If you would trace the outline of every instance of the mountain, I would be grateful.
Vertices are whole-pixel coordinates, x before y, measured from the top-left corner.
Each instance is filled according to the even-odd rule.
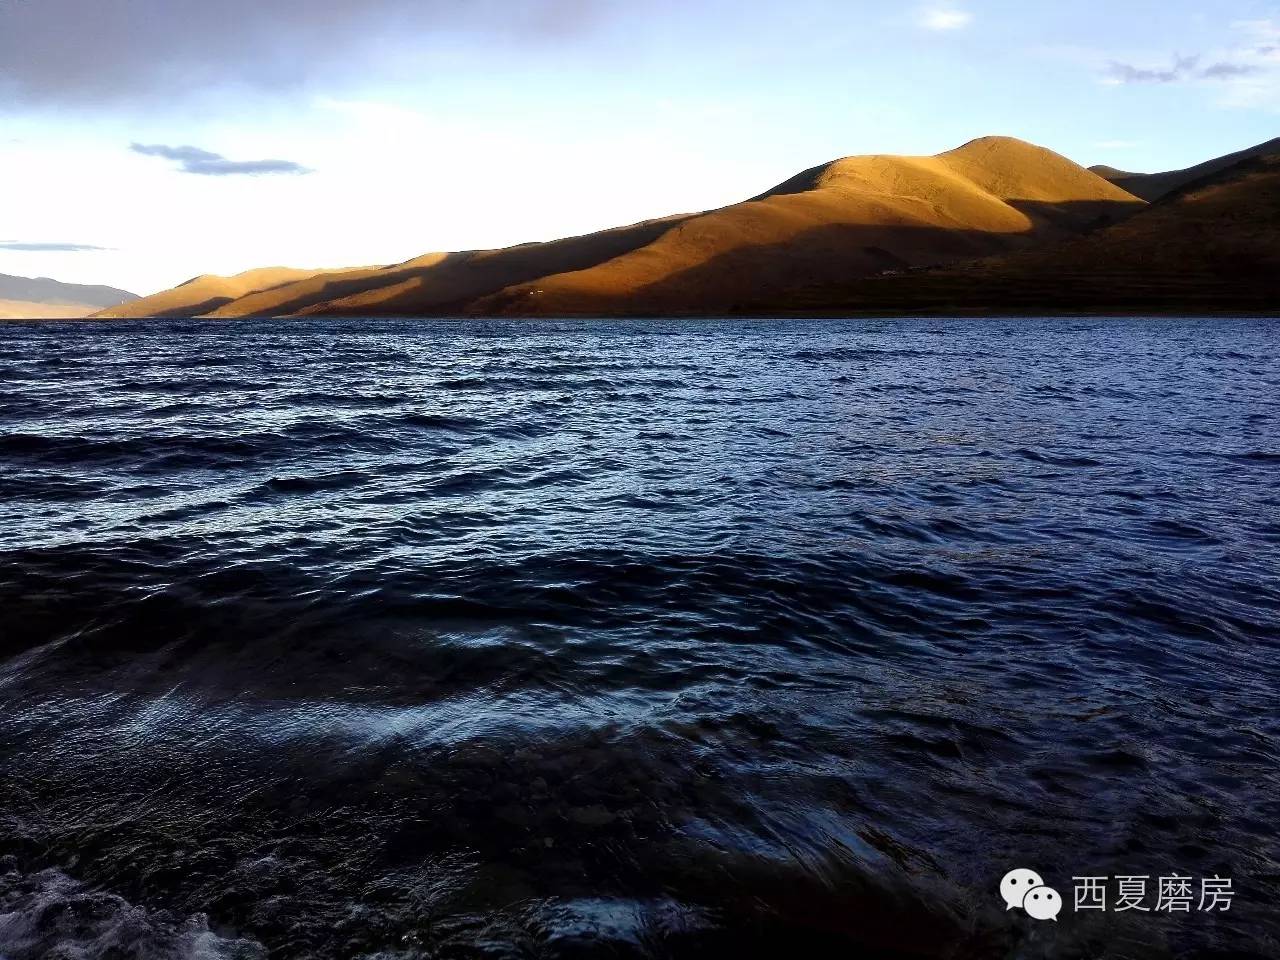
[[[588,235],[493,250],[430,254],[391,267],[344,272],[315,277],[235,301],[209,315],[215,317],[294,314],[303,315],[381,315],[464,313],[477,298],[513,284],[548,275],[588,268],[648,243],[688,217],[672,217],[598,232]]]
[[[227,303],[263,290],[267,290],[302,279],[323,275],[323,271],[277,267],[252,269],[233,276],[203,275],[193,278],[174,288],[143,298],[135,298],[130,302],[114,306],[97,314],[101,318],[142,318],[193,317],[210,313]]]
[[[868,278],[837,286],[815,286],[786,300],[752,304],[753,313],[927,313],[932,314],[1061,312],[1066,313],[1276,313],[1280,306],[1280,154],[1249,158],[1178,189],[1122,223],[1073,239],[1016,254],[931,270]]]
[[[959,261],[1017,249],[1074,234],[1091,225],[1127,217],[1142,203],[1058,154],[1017,140],[992,136],[933,157],[870,156],[845,158],[804,172],[752,200],[695,217],[667,231],[653,243],[589,270],[544,278],[497,292],[473,305],[473,312],[556,315],[609,314],[711,314],[736,312],[742,304],[768,297],[785,297],[790,290],[893,270]]]
[[[1244,160],[1267,155],[1280,154],[1280,137],[1264,143],[1184,169],[1152,174],[1133,173],[1102,165],[1088,168],[1100,176],[1132,194],[1148,201],[1155,201],[1179,188],[1210,175],[1227,169]]]
[[[138,299],[136,295],[127,291],[107,286],[63,283],[49,278],[30,278],[0,274],[0,319],[38,319],[83,317],[103,308]]]
[[[1048,150],[1010,138],[987,137],[934,157],[869,156],[845,158],[808,170],[750,200],[706,213],[680,215],[572,238],[493,250],[430,254],[394,266],[332,272],[267,284],[234,297],[229,287],[193,296],[181,286],[108,315],[203,315],[215,317],[282,315],[383,316],[483,314],[540,315],[631,314],[716,314],[817,282],[833,283],[890,270],[967,260],[1059,239],[1127,217],[1145,204],[1097,175]]]

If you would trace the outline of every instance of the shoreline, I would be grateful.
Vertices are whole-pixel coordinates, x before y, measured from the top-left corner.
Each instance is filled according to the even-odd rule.
[[[992,310],[966,312],[956,310],[842,311],[699,314],[622,314],[604,315],[586,314],[540,315],[378,315],[355,317],[336,315],[277,315],[222,317],[162,317],[111,318],[90,316],[74,317],[0,318],[0,324],[146,324],[160,322],[204,322],[213,325],[270,321],[340,321],[346,323],[428,321],[469,322],[482,323],[500,321],[524,322],[691,321],[759,321],[949,319],[965,320],[1006,319],[1040,320],[1051,319],[1280,319],[1280,306],[1270,311],[1225,310],[1125,309],[1099,311],[1041,310],[996,311]]]

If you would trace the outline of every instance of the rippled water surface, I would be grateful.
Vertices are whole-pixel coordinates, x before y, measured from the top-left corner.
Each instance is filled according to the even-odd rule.
[[[1280,956],[1280,648],[1280,329],[1261,320],[1028,320],[767,322],[61,324],[0,327],[0,949],[4,957],[742,957]],[[1234,877],[1237,896],[1228,913],[1073,913],[1071,876],[1174,873]],[[1056,925],[1005,912],[995,886],[1010,867],[1031,866],[1065,892],[1069,906]]]

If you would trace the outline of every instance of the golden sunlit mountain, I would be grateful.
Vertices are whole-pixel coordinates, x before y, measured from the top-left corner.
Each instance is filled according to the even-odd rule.
[[[727,313],[762,297],[783,297],[793,289],[892,270],[971,259],[1071,235],[1093,224],[1126,217],[1143,204],[1080,166],[1047,150],[1010,138],[986,138],[934,157],[871,156],[846,158],[805,172],[751,201],[708,213],[676,226],[648,245],[586,271],[550,277],[501,291],[474,305],[477,313],[592,314]]]
[[[247,271],[230,277],[207,275],[195,277],[174,288],[103,311],[98,316],[103,318],[190,317],[205,315],[239,298],[317,275],[319,271],[280,267],[268,267]]]
[[[549,242],[525,244],[496,250],[429,254],[399,265],[373,270],[366,269],[319,276],[238,300],[210,314],[214,317],[296,314],[397,315],[465,312],[478,298],[512,284],[556,274],[588,268],[651,242],[688,217],[673,217]]]
[[[495,250],[427,255],[395,266],[315,274],[304,271],[257,271],[234,278],[203,278],[103,315],[112,316],[270,316],[293,315],[396,316],[479,314],[541,315],[708,314],[733,312],[745,304],[787,295],[788,291],[896,270],[968,260],[1061,239],[1129,216],[1145,203],[1090,171],[1046,149],[1011,138],[988,137],[933,157],[868,156],[846,158],[808,170],[751,200],[701,214],[676,216],[573,238]]]
[[[1020,314],[1049,311],[1077,313],[1190,312],[1274,313],[1280,303],[1280,153],[1247,159],[1179,188],[1124,222],[1081,237],[1019,253],[939,269],[868,278],[841,285],[814,286],[785,300],[753,304],[757,312],[824,313],[997,313]]]

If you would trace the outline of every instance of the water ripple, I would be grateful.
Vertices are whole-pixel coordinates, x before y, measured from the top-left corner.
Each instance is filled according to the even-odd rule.
[[[49,956],[390,958],[507,956],[1250,957],[1280,950],[1280,806],[1280,643],[1280,361],[1273,323],[1244,320],[931,320],[873,321],[87,323],[5,326],[0,368],[0,948],[10,960]],[[1233,875],[1241,893],[1222,917],[1066,916],[1050,931],[1004,914],[994,888],[1007,868],[1028,863],[1047,876],[1172,872]]]

